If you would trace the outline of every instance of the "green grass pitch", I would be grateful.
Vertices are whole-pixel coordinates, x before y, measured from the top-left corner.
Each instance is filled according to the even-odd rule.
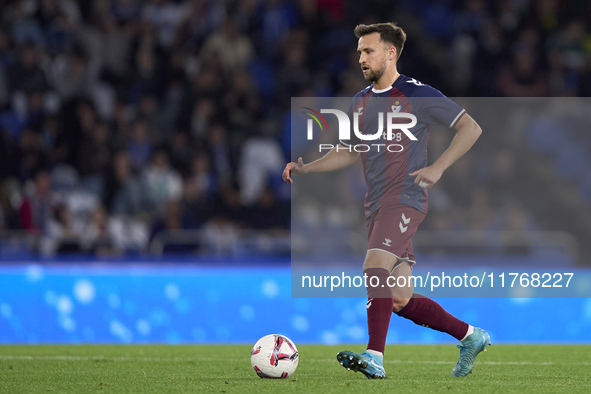
[[[312,393],[381,392],[414,393],[497,393],[502,392],[529,393],[591,393],[591,346],[515,345],[494,345],[478,356],[473,373],[465,378],[451,378],[450,373],[460,352],[452,345],[395,345],[387,347],[385,362],[388,379],[379,381],[369,381],[361,374],[347,371],[336,362],[336,355],[339,350],[361,351],[361,346],[335,346],[299,345],[300,361],[298,369],[290,378],[283,380],[259,379],[251,368],[249,358],[251,346],[239,345],[214,346],[182,345],[175,346],[157,345],[135,345],[127,346],[87,345],[83,346],[0,346],[0,392],[4,393],[91,392],[132,393],[210,392],[225,393],[276,393],[295,392]]]

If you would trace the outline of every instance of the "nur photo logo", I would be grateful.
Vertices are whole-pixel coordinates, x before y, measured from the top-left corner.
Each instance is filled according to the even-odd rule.
[[[380,112],[376,113],[378,126],[374,132],[366,134],[360,131],[360,116],[369,116],[364,113],[364,107],[358,107],[352,114],[352,121],[347,113],[338,109],[321,109],[317,111],[309,107],[303,107],[306,111],[302,112],[310,117],[307,121],[307,140],[314,140],[314,124],[317,124],[321,131],[329,131],[328,123],[322,114],[331,114],[336,116],[338,127],[338,139],[344,143],[351,140],[368,141],[376,141],[381,140],[386,143],[367,143],[352,144],[347,147],[337,144],[337,149],[346,149],[358,152],[367,152],[371,150],[386,151],[393,153],[401,152],[404,148],[402,144],[391,143],[392,141],[401,142],[404,135],[411,141],[419,140],[409,130],[417,125],[417,117],[412,113],[400,112],[401,106],[391,105],[392,112]],[[319,144],[319,151],[335,149],[335,144]]]

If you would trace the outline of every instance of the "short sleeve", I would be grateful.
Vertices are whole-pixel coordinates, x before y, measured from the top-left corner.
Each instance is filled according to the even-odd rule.
[[[430,87],[431,91],[432,97],[424,97],[420,98],[421,102],[420,109],[420,113],[419,117],[421,121],[427,124],[448,126],[447,127],[452,128],[456,125],[460,118],[466,113],[465,109],[460,106],[437,90]]]

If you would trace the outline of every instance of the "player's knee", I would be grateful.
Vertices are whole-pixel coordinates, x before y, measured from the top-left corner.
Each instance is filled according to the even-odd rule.
[[[410,298],[393,298],[393,312],[396,313],[403,309],[408,303],[410,300]]]

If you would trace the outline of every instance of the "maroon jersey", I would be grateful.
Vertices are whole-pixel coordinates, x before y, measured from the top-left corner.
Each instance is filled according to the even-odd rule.
[[[403,203],[426,213],[428,207],[427,190],[414,184],[415,177],[407,175],[427,165],[427,147],[430,125],[437,124],[453,128],[464,113],[464,109],[435,89],[401,74],[389,89],[379,90],[373,89],[373,84],[356,94],[349,109],[350,120],[354,119],[353,114],[358,113],[359,132],[370,136],[379,130],[379,112],[384,118],[388,112],[401,112],[415,115],[418,123],[409,130],[417,140],[411,140],[405,133],[395,129],[392,134],[393,139],[387,140],[385,118],[382,123],[384,131],[380,139],[371,141],[361,140],[352,131],[350,140],[340,140],[341,144],[352,149],[357,145],[366,145],[356,147],[361,154],[365,179],[368,187],[365,202],[366,218],[382,207]],[[404,121],[394,123],[406,123]]]

